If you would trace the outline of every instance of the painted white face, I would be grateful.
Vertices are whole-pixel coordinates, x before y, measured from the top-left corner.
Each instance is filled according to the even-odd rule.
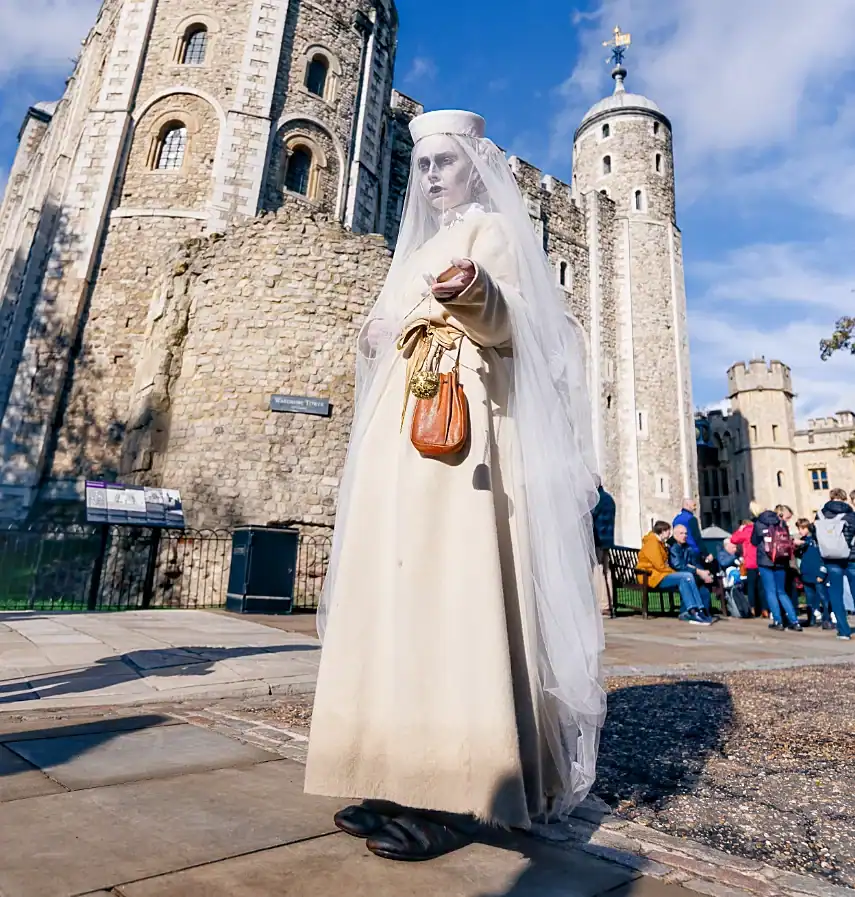
[[[416,161],[420,187],[433,208],[442,211],[452,209],[471,201],[472,163],[458,143],[449,135],[432,135],[421,140],[415,149]]]

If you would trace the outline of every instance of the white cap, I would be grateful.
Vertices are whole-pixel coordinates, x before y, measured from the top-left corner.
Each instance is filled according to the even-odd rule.
[[[425,137],[440,134],[460,135],[478,138],[483,138],[485,134],[485,121],[483,117],[474,113],[460,110],[438,110],[425,113],[416,117],[409,123],[410,133],[415,143]]]

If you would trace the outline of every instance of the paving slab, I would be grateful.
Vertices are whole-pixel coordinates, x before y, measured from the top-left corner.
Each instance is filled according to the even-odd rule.
[[[69,897],[109,889],[123,882],[130,882],[334,832],[332,816],[340,803],[303,795],[303,767],[284,759],[245,768],[220,770],[172,778],[70,792],[0,805],[0,829],[3,833],[3,861],[0,865],[0,893],[5,897]],[[285,894],[278,886],[269,894]],[[239,887],[232,895],[246,893]],[[181,897],[196,897],[186,892]]]
[[[518,838],[514,850],[479,843],[430,863],[407,864],[384,861],[372,855],[361,840],[336,834],[146,881],[120,886],[119,893],[125,897],[188,897],[193,894],[208,897],[269,897],[274,894],[316,897],[343,895],[350,897],[400,897],[483,897],[509,895],[516,897],[596,897],[634,879],[638,873],[576,852],[557,849],[530,839]]]
[[[65,792],[64,788],[16,754],[0,745],[0,803],[51,794]]]
[[[68,788],[81,789],[241,765],[246,766],[272,760],[276,755],[213,732],[185,724],[126,732],[111,730],[85,734],[6,743],[8,748]]]
[[[281,680],[296,684],[301,692],[313,687],[319,661],[319,641],[304,636],[280,631],[231,616],[209,614],[203,611],[140,611],[117,614],[0,614],[0,624],[15,641],[0,647],[0,711],[14,710],[17,706],[37,702],[46,709],[226,696],[270,694],[274,683],[279,689]]]
[[[123,732],[151,728],[157,726],[182,725],[181,720],[158,713],[133,713],[126,710],[101,712],[96,714],[89,712],[71,712],[66,715],[56,714],[50,719],[44,719],[41,714],[34,718],[29,718],[25,715],[22,719],[14,720],[0,715],[0,745],[18,741],[39,740],[48,738],[95,734],[109,732]]]

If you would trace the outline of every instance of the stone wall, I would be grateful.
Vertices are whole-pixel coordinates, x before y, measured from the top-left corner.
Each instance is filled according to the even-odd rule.
[[[164,260],[174,253],[179,240],[200,233],[202,222],[191,219],[159,217],[115,218],[109,227],[95,285],[85,315],[83,334],[76,350],[56,435],[48,475],[53,483],[91,478],[113,479],[118,472],[136,370],[141,360],[142,345],[152,293],[162,278]]]
[[[293,520],[305,525],[331,526],[351,421],[355,343],[360,325],[387,271],[390,257],[381,237],[352,235],[335,222],[294,201],[276,212],[235,228],[225,236],[191,240],[173,263],[172,272],[153,296],[131,408],[124,468],[139,480],[180,488],[193,527]],[[329,418],[271,412],[269,404],[274,393],[331,399],[332,412]]]

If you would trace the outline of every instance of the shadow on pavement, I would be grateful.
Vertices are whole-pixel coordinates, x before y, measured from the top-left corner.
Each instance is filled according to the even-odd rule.
[[[598,766],[598,777],[593,792],[616,810],[627,806],[663,806],[675,795],[693,794],[708,757],[720,753],[733,717],[733,705],[729,690],[724,684],[700,680],[675,680],[664,684],[629,686],[615,690],[608,697],[608,715],[602,735]],[[490,830],[478,839],[483,843],[520,853],[528,860],[528,865],[513,884],[501,892],[483,893],[480,897],[556,897],[567,889],[556,863],[556,852],[583,845],[598,828],[589,821],[597,817],[585,814],[590,823],[573,826],[574,840],[551,848],[548,842],[530,835]],[[615,881],[597,893],[607,893],[612,897],[630,897],[642,887],[641,880],[629,867],[624,867],[625,881]],[[673,889],[663,884],[663,896]]]
[[[51,766],[59,766],[122,735],[175,722],[171,718],[160,714],[144,714],[115,718],[106,718],[100,721],[32,729],[14,732],[5,731],[3,721],[0,717],[0,747],[14,753],[16,744],[50,739],[52,743]],[[14,763],[0,762],[0,777],[19,774],[26,770],[18,760]],[[26,761],[26,767],[39,768]]]
[[[37,700],[40,691],[42,697],[80,694],[101,689],[110,684],[152,677],[179,676],[184,675],[203,676],[212,672],[216,663],[259,655],[299,652],[317,652],[317,646],[295,644],[261,647],[207,647],[193,646],[133,651],[101,658],[89,665],[51,674],[18,677],[0,684],[0,705]]]

